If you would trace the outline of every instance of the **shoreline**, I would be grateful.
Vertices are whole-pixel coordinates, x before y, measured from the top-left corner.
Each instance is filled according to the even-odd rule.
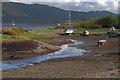
[[[89,51],[83,56],[71,57],[55,59],[45,61],[38,63],[34,63],[34,65],[32,66],[21,67],[8,70],[3,70],[3,78],[11,78],[9,77],[16,78],[118,78],[118,65],[119,61],[118,56],[119,58],[118,52],[115,51],[118,51],[118,39],[116,38],[112,38],[108,39],[106,44],[102,46],[96,46],[96,42],[101,39],[106,39],[106,37],[104,36],[87,36],[83,37],[83,36],[74,35],[72,36],[63,36],[58,38],[63,39],[74,39],[79,41],[83,41],[83,43],[82,45],[78,45],[75,47]],[[56,44],[49,43],[49,44],[56,45]]]
[[[45,40],[47,39],[32,40],[28,40],[13,42],[3,42],[2,47],[3,45],[2,50],[3,50],[2,53],[2,59],[5,60],[10,60],[19,59],[27,57],[33,57],[43,55],[50,53],[52,53],[59,50],[61,48],[56,47],[64,44],[72,43],[71,42],[71,41],[60,38],[55,38],[53,39]]]

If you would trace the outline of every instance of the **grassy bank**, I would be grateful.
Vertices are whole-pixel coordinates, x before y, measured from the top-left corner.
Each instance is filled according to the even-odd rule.
[[[46,35],[42,35],[31,32],[24,32],[19,36],[29,39],[45,39],[49,37]]]
[[[4,34],[0,33],[0,38],[4,41],[14,41],[27,40],[41,39],[45,39],[50,38],[46,35],[37,34],[37,31],[35,30],[29,31],[23,30],[19,35],[17,34],[18,35],[12,34]]]
[[[47,28],[47,29],[33,30],[22,30],[22,31],[19,35],[3,34],[1,32],[0,37],[0,39],[1,37],[3,41],[12,41],[23,40],[27,40],[42,39],[48,39],[53,35],[50,33],[58,34],[54,32],[59,31],[62,29],[52,28]],[[85,31],[86,30],[90,32],[90,34],[105,35],[109,30],[109,28],[101,28],[97,29],[85,28],[77,28],[79,29],[74,29],[74,34],[82,34],[84,30]]]
[[[82,32],[86,30],[90,32],[90,34],[104,34],[108,32],[109,30],[109,28],[103,28],[97,29],[93,29],[87,28],[89,29],[82,28],[78,28],[80,29],[74,29],[74,34],[77,34],[80,33],[78,34],[82,33],[84,33]]]

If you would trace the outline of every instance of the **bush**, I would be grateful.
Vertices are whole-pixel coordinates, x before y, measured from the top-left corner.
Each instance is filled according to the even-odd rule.
[[[54,29],[66,29],[66,26],[58,26]]]
[[[79,29],[77,28],[83,27],[81,28],[85,28],[98,29],[103,27],[94,22],[84,22],[76,24],[74,28]]]
[[[109,28],[113,26],[117,28],[119,27],[118,24],[119,23],[118,20],[119,22],[118,16],[109,16],[107,17],[103,17],[97,20],[96,22],[100,25],[106,28]]]
[[[2,34],[13,35],[20,35],[22,33],[23,29],[20,27],[14,27],[12,28],[3,28],[2,30]]]
[[[88,27],[92,29],[98,29],[103,27],[97,24],[93,24]]]

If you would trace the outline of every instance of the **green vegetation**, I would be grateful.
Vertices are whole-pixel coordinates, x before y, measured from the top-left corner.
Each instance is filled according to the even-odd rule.
[[[45,29],[35,30],[31,32],[51,32],[55,30],[56,29],[51,28],[47,28]]]
[[[58,26],[54,29],[66,29],[68,27],[64,26]]]
[[[3,34],[4,35],[0,34],[0,38],[5,39],[9,39],[14,38],[14,36]]]
[[[74,29],[74,34],[78,34],[79,32],[79,34],[84,33],[82,32],[86,30],[90,32],[90,34],[102,34],[100,35],[107,33],[108,30],[109,32],[109,28],[104,28],[96,29],[92,29],[88,28],[90,29],[80,28],[78,29]]]
[[[75,24],[74,29],[74,34],[78,34],[79,32],[79,34],[86,30],[90,32],[90,34],[101,34],[99,35],[103,34],[106,34],[109,30],[109,28],[113,26],[117,28],[118,31],[119,29],[119,25],[118,27],[119,22],[117,21],[119,21],[117,16],[107,16],[109,17],[94,18],[93,18],[86,20],[80,20],[82,21],[78,20],[72,20],[72,24],[73,23]],[[55,28],[50,28],[38,30],[28,30],[30,31],[26,30],[23,30],[21,27],[7,28],[2,29],[2,33],[0,35],[0,39],[1,37],[4,41],[7,40],[22,40],[26,39],[24,40],[29,39],[44,39],[49,38],[48,36],[43,34],[41,36],[40,32],[53,32],[57,29],[66,29],[66,26],[58,26]],[[63,22],[66,23],[68,22]]]
[[[30,32],[24,32],[20,35],[24,37],[24,38],[33,39],[45,39],[49,37],[46,35],[41,35]]]
[[[75,24],[74,28],[76,29],[83,28],[90,29],[88,28],[93,29],[107,28],[113,27],[113,26],[117,28],[120,28],[119,24],[120,24],[118,21],[119,21],[118,16],[108,16],[106,17],[96,18],[92,18],[86,21],[79,21]]]
[[[36,33],[36,31],[32,30],[34,31],[30,31],[24,30],[20,27],[15,27],[13,28],[6,28],[2,29],[2,34],[0,34],[0,38],[5,41],[10,40],[12,41],[17,40],[25,40],[28,39],[26,40],[30,39],[28,40],[35,39],[45,39],[49,37],[46,35],[41,35]]]
[[[3,28],[2,30],[2,34],[13,35],[20,35],[22,33],[23,29],[20,27],[14,27],[12,28]]]
[[[92,21],[91,22],[89,21],[81,21],[81,22],[76,24],[74,28],[77,29],[83,27],[81,28],[85,28],[96,29],[102,28],[102,26],[97,24],[98,23],[96,23]]]
[[[95,22],[98,22],[96,23],[102,26],[103,27],[104,27],[108,28],[113,26],[117,28],[118,28],[118,23],[119,19],[118,21],[118,16],[109,16],[107,17],[103,17],[99,19]]]

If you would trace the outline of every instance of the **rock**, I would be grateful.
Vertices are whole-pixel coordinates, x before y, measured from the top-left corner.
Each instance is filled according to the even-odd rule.
[[[46,43],[36,40],[34,40],[34,41],[39,43],[41,46],[51,50],[59,50],[60,48],[56,46],[54,46],[50,44]]]
[[[10,56],[10,58],[14,58],[14,56]]]

